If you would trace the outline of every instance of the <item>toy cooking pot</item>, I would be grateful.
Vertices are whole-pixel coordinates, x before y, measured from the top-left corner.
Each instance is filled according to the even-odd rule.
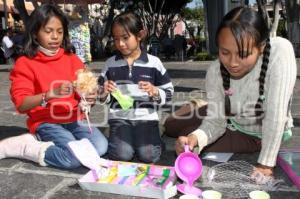
[[[184,150],[185,148],[185,152],[181,153],[177,158],[175,162],[175,171],[178,177],[184,181],[184,183],[182,184],[177,185],[177,189],[182,193],[187,194],[191,194],[199,196],[201,196],[202,192],[200,189],[193,186],[194,181],[198,179],[201,175],[202,171],[202,163],[200,159],[197,154],[190,152],[189,149],[188,145],[185,145]]]

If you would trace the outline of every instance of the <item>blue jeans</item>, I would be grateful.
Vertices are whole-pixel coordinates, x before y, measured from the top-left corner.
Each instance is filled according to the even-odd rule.
[[[150,163],[157,162],[160,158],[162,151],[163,142],[160,137],[159,130],[158,121],[137,121],[113,119],[109,120],[110,130],[108,152],[108,157],[113,160],[130,161],[136,153],[138,159],[143,162]]]
[[[51,146],[46,150],[45,157],[45,162],[50,165],[55,167],[67,169],[73,169],[82,165],[73,154],[67,144],[71,141],[79,140],[85,138],[87,138],[93,145],[97,151],[100,156],[104,155],[107,151],[108,143],[106,137],[96,128],[92,126],[92,132],[91,134],[87,125],[80,121],[76,121],[76,122],[64,124],[58,124],[44,123],[40,125],[37,129],[37,134],[39,138],[43,141],[52,141],[55,145]]]

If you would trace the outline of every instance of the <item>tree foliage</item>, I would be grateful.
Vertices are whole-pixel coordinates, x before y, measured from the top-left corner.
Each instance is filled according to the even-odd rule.
[[[204,11],[203,7],[190,8],[186,7],[185,9],[184,7],[182,14],[185,18],[187,20],[197,21],[204,22],[205,18],[204,20]]]
[[[179,18],[175,18],[181,13],[183,8],[185,7],[187,3],[191,2],[191,0],[133,0],[131,5],[126,8],[132,10],[141,16],[143,20],[144,24],[148,31],[149,36],[154,33],[159,34],[157,35],[163,34],[169,30],[167,29],[173,28]]]
[[[116,13],[115,10],[131,10],[135,12],[140,15],[149,34],[157,33],[159,35],[167,31],[168,29],[173,27],[176,22],[176,16],[181,13],[186,4],[193,0],[129,0],[106,0],[100,7],[99,12],[101,9],[102,5],[109,8],[103,13],[101,18],[104,22],[105,27],[103,37],[108,36],[112,20]],[[25,27],[29,19],[29,16],[26,10],[24,0],[14,0],[15,7],[19,10],[22,20],[24,21]],[[37,0],[32,0],[32,3],[38,7]]]
[[[191,37],[194,38],[193,30],[194,29],[189,26],[191,25],[186,22],[188,21],[193,22],[198,24],[198,27],[202,29],[205,23],[205,15],[203,7],[200,7],[190,8],[187,7],[183,9],[181,13],[181,17],[185,23],[187,29]]]

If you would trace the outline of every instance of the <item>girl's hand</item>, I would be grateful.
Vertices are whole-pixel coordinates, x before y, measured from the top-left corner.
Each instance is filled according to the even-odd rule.
[[[175,146],[175,150],[177,154],[178,155],[183,152],[184,152],[184,146],[187,145],[189,146],[189,150],[191,151],[198,145],[198,141],[197,138],[194,134],[190,134],[187,136],[182,136],[178,137],[178,139],[176,141]]]
[[[140,89],[141,89],[146,92],[147,92],[150,97],[159,96],[159,92],[158,88],[153,85],[149,82],[145,81],[139,81],[138,84]]]
[[[259,164],[260,165],[257,165],[255,170],[256,170],[262,173],[267,176],[272,176],[273,174],[273,169],[275,168],[271,167],[270,167]]]
[[[59,98],[68,96],[72,94],[73,92],[73,86],[71,82],[65,82],[61,84],[61,85],[54,89],[50,90],[46,93],[46,99],[48,100],[54,98]]]
[[[106,80],[108,81],[105,81],[103,86],[100,86],[99,95],[100,95],[100,99],[106,98],[107,97],[109,93],[113,92],[116,88],[116,86],[115,82],[111,80]]]
[[[273,174],[273,167],[270,167],[262,165],[261,166],[260,164],[256,166],[251,176],[251,178],[255,180],[257,184],[265,184],[270,181],[274,179]]]
[[[108,94],[114,91],[115,89],[116,91],[116,83],[114,81],[110,80],[109,80],[105,82],[104,85],[104,93]]]

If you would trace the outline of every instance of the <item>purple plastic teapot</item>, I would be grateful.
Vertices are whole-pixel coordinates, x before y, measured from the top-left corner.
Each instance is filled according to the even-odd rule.
[[[200,159],[197,154],[194,153],[189,151],[189,146],[185,144],[184,150],[185,148],[185,152],[181,153],[177,158],[175,162],[175,171],[178,177],[184,181],[184,183],[182,184],[177,185],[177,190],[185,194],[191,194],[195,195],[200,196],[202,195],[202,191],[200,189],[193,186],[194,181],[195,181],[201,176],[202,172],[202,163]]]

